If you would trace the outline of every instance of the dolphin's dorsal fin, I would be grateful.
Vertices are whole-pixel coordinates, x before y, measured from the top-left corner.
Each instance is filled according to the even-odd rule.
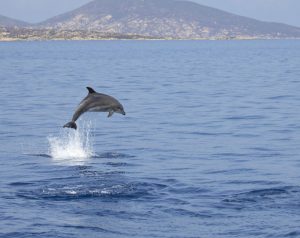
[[[96,93],[96,91],[90,87],[87,87],[87,91],[88,90],[90,94]]]

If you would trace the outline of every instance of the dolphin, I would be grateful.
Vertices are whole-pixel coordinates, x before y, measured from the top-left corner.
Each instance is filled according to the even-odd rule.
[[[111,96],[100,93],[97,93],[93,88],[89,87],[86,88],[89,92],[87,96],[81,101],[74,114],[71,121],[64,125],[63,127],[66,128],[72,128],[76,130],[77,128],[76,121],[80,116],[86,112],[108,112],[108,117],[110,117],[115,113],[119,113],[123,115],[127,115],[126,114],[123,107],[119,101]]]

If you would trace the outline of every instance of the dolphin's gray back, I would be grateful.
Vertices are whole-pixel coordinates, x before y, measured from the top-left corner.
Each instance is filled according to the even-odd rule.
[[[122,105],[116,99],[108,95],[103,94],[99,93],[89,93],[86,98],[83,99],[77,108],[73,116],[72,121],[76,121],[82,114],[88,111],[106,112],[117,106]]]
[[[74,114],[72,118],[72,121],[75,122],[81,115],[87,111],[88,110],[86,110],[89,103],[89,98],[88,100],[89,94],[87,97],[82,100],[76,109]]]

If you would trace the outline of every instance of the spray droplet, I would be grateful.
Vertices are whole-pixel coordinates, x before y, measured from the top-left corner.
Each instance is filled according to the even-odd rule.
[[[52,136],[48,137],[49,147],[49,153],[51,157],[55,160],[69,160],[70,162],[75,161],[88,159],[94,155],[93,147],[91,141],[91,127],[90,123],[85,126],[81,126],[78,130],[63,129],[58,137]]]

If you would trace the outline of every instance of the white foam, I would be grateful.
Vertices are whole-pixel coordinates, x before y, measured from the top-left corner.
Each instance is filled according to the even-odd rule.
[[[85,160],[93,156],[94,154],[91,137],[91,123],[80,127],[76,130],[70,129],[62,129],[59,136],[48,136],[49,148],[49,154],[53,159],[58,161],[67,160],[70,162],[74,161],[80,161]]]

